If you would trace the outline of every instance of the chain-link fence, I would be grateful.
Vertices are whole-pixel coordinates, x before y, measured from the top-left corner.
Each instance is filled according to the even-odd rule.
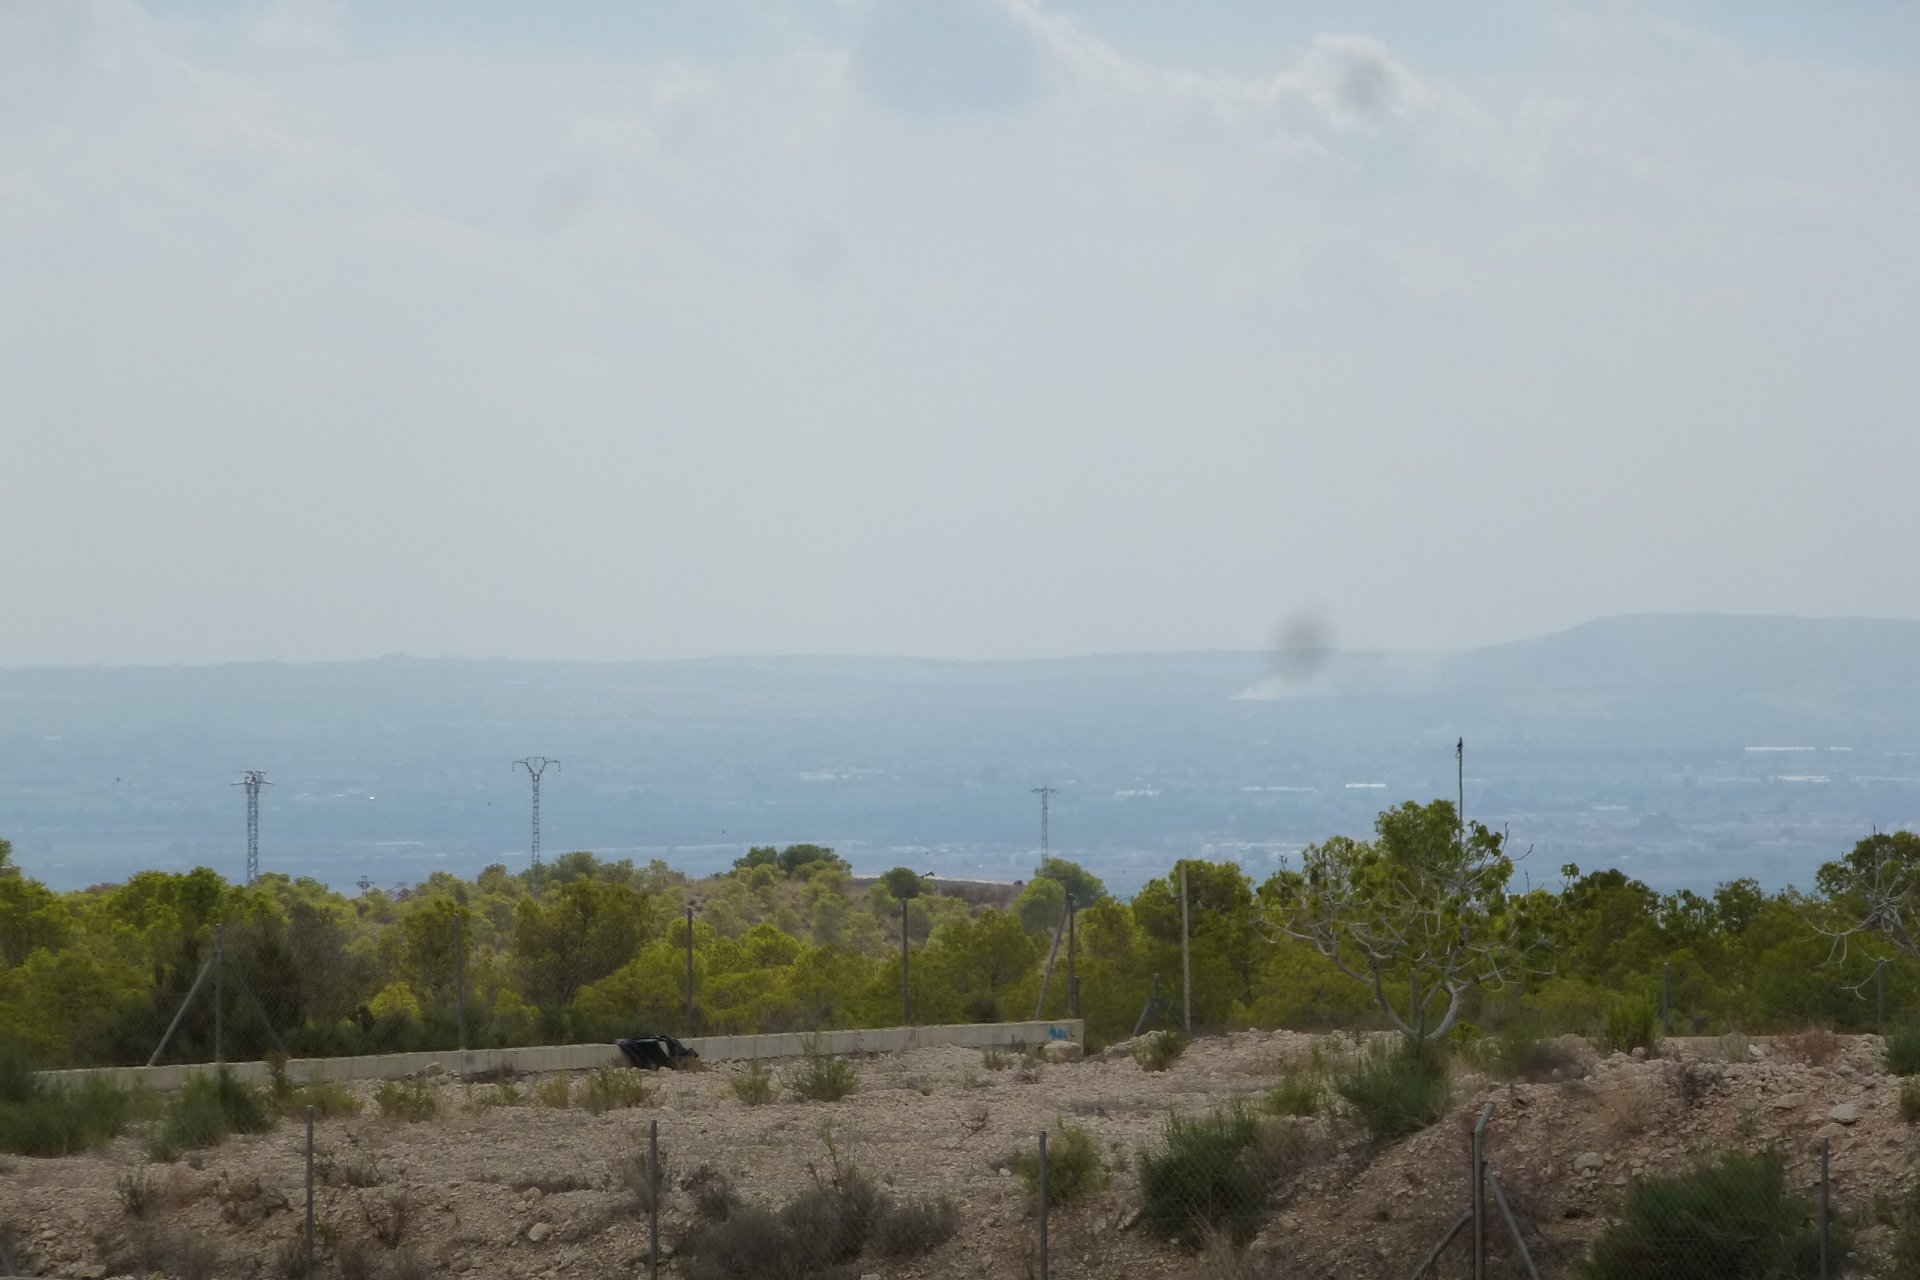
[[[89,1116],[119,1106],[125,1126],[98,1154],[70,1162],[8,1157],[0,1166],[0,1246],[27,1275],[373,1277],[560,1274],[833,1280],[864,1276],[1104,1277],[1135,1274],[1269,1280],[1295,1276],[1660,1278],[1913,1276],[1920,1246],[1901,1088],[1842,1058],[1771,1077],[1757,1068],[1730,1091],[1720,1063],[1619,1058],[1598,1086],[1590,1076],[1494,1090],[1464,1107],[1446,1097],[1409,1127],[1344,1076],[1311,1092],[1229,1083],[1195,1103],[1224,1068],[1161,1060],[1146,1037],[1087,1071],[1076,1052],[976,1051],[852,1060],[824,1056],[651,1073],[623,1067],[541,1075],[423,1073],[407,1079],[297,1085],[279,1071],[259,1090],[211,1070],[168,1097],[80,1097]],[[1830,1083],[1835,1105],[1793,1092],[1810,1080]],[[46,1121],[51,1157],[70,1117]]]

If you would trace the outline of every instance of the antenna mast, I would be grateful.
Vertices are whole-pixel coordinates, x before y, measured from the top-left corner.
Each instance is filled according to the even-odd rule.
[[[550,766],[557,771],[562,767],[559,759],[550,759],[543,756],[532,756],[514,761],[515,768],[525,767],[530,774],[532,791],[530,880],[533,896],[539,896],[541,861],[540,852],[540,794],[542,773]]]
[[[246,883],[251,886],[259,877],[259,798],[261,787],[271,784],[261,770],[244,770],[240,780],[230,785],[245,787],[247,806],[247,828]]]

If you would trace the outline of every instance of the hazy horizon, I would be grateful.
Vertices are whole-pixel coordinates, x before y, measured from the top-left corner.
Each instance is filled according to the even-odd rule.
[[[1639,611],[1875,615],[1920,596],[1903,505],[1871,499],[1874,480],[1920,471],[1920,366],[1906,355],[1920,273],[1920,6],[1470,4],[1447,8],[1222,0],[1174,9],[1131,0],[743,0],[688,6],[375,4],[368,0],[0,0],[0,429],[8,462],[0,511],[0,666],[338,659],[400,652],[597,660],[801,652],[972,658],[1273,647],[1305,633],[1341,650],[1455,650]]]

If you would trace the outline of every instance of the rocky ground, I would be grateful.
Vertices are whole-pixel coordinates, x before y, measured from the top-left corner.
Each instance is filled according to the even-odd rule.
[[[956,1239],[915,1261],[863,1258],[849,1274],[904,1278],[1029,1276],[1038,1235],[1010,1161],[1062,1117],[1094,1134],[1112,1176],[1108,1187],[1050,1219],[1053,1276],[1195,1277],[1228,1274],[1227,1262],[1152,1241],[1138,1225],[1137,1153],[1159,1142],[1168,1116],[1261,1097],[1287,1065],[1351,1052],[1351,1038],[1250,1032],[1199,1040],[1165,1073],[1147,1072],[1123,1051],[1076,1062],[988,1062],[979,1051],[940,1047],[857,1062],[859,1090],[841,1102],[745,1105],[731,1089],[737,1066],[656,1076],[649,1104],[597,1114],[533,1104],[538,1079],[517,1081],[528,1102],[497,1107],[498,1086],[441,1077],[424,1082],[441,1099],[440,1117],[413,1124],[382,1118],[362,1085],[363,1114],[319,1123],[317,1213],[326,1247],[319,1274],[344,1276],[605,1277],[644,1274],[649,1227],[622,1179],[624,1162],[645,1151],[654,1122],[668,1177],[661,1233],[671,1246],[692,1216],[692,1179],[704,1167],[725,1173],[748,1202],[781,1203],[831,1166],[831,1148],[899,1196],[949,1195],[960,1203],[964,1224]],[[1382,1150],[1343,1119],[1301,1120],[1306,1156],[1278,1192],[1262,1233],[1233,1268],[1243,1276],[1405,1277],[1466,1205],[1466,1126],[1491,1101],[1489,1159],[1546,1274],[1566,1274],[1638,1172],[1681,1170],[1700,1152],[1777,1143],[1789,1153],[1795,1183],[1815,1186],[1820,1137],[1830,1139],[1834,1205],[1862,1226],[1861,1255],[1883,1256],[1890,1229],[1870,1224],[1874,1204],[1906,1193],[1917,1147],[1872,1037],[1821,1042],[1669,1041],[1655,1058],[1604,1057],[1570,1041],[1557,1080],[1504,1083],[1462,1070],[1449,1120]],[[267,1135],[235,1139],[174,1165],[147,1164],[139,1132],[84,1158],[0,1160],[0,1221],[12,1228],[19,1265],[44,1276],[273,1276],[295,1271],[303,1205],[303,1126],[286,1120]],[[144,1217],[127,1212],[127,1187],[145,1188]]]

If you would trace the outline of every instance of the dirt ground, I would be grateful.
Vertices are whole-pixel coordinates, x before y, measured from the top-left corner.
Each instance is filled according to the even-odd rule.
[[[841,1102],[743,1104],[730,1088],[737,1064],[655,1076],[650,1104],[598,1114],[534,1104],[538,1079],[520,1079],[525,1105],[483,1106],[497,1087],[439,1076],[425,1082],[442,1100],[439,1118],[410,1124],[380,1118],[371,1085],[355,1086],[367,1109],[317,1126],[323,1276],[344,1274],[337,1256],[356,1250],[364,1274],[471,1277],[628,1277],[645,1273],[648,1223],[619,1179],[622,1163],[645,1150],[655,1121],[669,1185],[661,1231],[670,1247],[692,1216],[687,1177],[705,1165],[727,1174],[747,1201],[777,1206],[829,1165],[828,1143],[899,1197],[950,1195],[963,1207],[961,1234],[929,1255],[908,1262],[862,1257],[853,1276],[1027,1278],[1038,1234],[1010,1160],[1062,1117],[1095,1135],[1113,1177],[1106,1189],[1050,1218],[1052,1276],[1177,1278],[1226,1275],[1227,1263],[1152,1240],[1138,1226],[1137,1154],[1160,1141],[1169,1112],[1191,1113],[1264,1094],[1287,1064],[1351,1053],[1352,1038],[1250,1032],[1198,1040],[1166,1073],[1149,1073],[1123,1052],[1064,1064],[1020,1060],[992,1069],[978,1050],[931,1048],[856,1062],[859,1090]],[[1912,1183],[1917,1140],[1898,1112],[1898,1083],[1880,1071],[1878,1040],[1861,1036],[1821,1046],[1674,1040],[1648,1061],[1571,1047],[1560,1079],[1502,1084],[1467,1071],[1457,1075],[1452,1117],[1384,1150],[1343,1119],[1300,1120],[1313,1156],[1278,1190],[1266,1224],[1235,1274],[1280,1277],[1406,1277],[1467,1203],[1466,1125],[1491,1101],[1489,1160],[1546,1275],[1565,1274],[1638,1172],[1681,1170],[1699,1153],[1778,1142],[1789,1154],[1795,1185],[1816,1186],[1819,1138],[1830,1139],[1834,1206],[1861,1226],[1861,1255],[1883,1255],[1890,1230],[1869,1224],[1874,1197],[1900,1197]],[[267,1135],[238,1138],[172,1166],[147,1164],[138,1130],[84,1158],[0,1160],[0,1222],[12,1224],[18,1264],[31,1273],[66,1277],[285,1275],[303,1222],[303,1125],[285,1120]],[[120,1182],[144,1173],[153,1201],[140,1222],[127,1213]],[[142,1256],[133,1242],[158,1234],[172,1245]],[[1511,1246],[1499,1230],[1494,1251],[1504,1260]]]

